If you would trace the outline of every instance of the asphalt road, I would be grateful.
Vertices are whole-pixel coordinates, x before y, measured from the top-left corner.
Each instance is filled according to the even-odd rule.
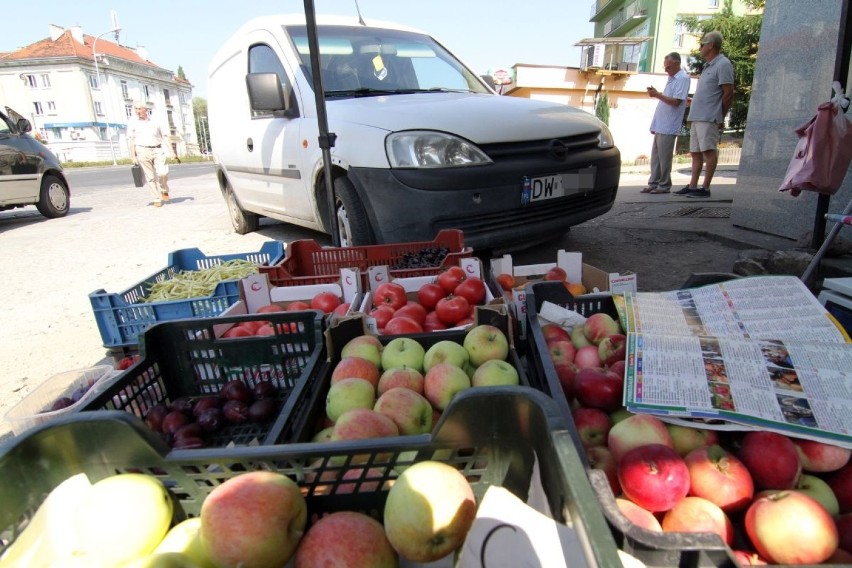
[[[107,353],[97,328],[88,294],[99,289],[119,294],[166,266],[170,251],[194,247],[209,255],[256,251],[268,240],[314,239],[324,245],[331,244],[327,235],[264,219],[258,232],[246,235],[234,234],[210,163],[177,165],[170,169],[171,202],[158,210],[150,205],[147,189],[134,188],[128,166],[66,171],[72,185],[71,212],[63,219],[46,220],[32,207],[0,213],[0,245],[5,253],[0,295],[4,300],[4,316],[0,331],[0,415],[48,377],[64,371],[87,367],[103,361]],[[645,174],[623,174],[619,199],[611,213],[577,227],[547,243],[513,253],[515,264],[553,262],[559,249],[583,252],[585,262],[610,272],[632,271],[638,274],[639,290],[677,289],[692,272],[729,272],[738,253],[737,247],[695,232],[661,229],[656,219],[637,196]],[[0,424],[0,436],[6,427]]]

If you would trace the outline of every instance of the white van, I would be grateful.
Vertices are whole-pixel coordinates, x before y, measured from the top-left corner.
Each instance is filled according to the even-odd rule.
[[[375,22],[365,25],[353,18],[317,16],[317,33],[329,129],[337,138],[331,150],[336,210],[342,246],[432,240],[439,229],[452,228],[463,230],[466,245],[479,249],[517,246],[559,236],[573,226],[603,214],[613,206],[619,181],[620,155],[606,126],[592,114],[560,104],[499,95],[427,33],[394,24]],[[237,233],[255,231],[262,216],[331,233],[305,19],[303,15],[280,15],[256,18],[239,29],[216,54],[209,67],[208,100],[209,126],[219,182]]]

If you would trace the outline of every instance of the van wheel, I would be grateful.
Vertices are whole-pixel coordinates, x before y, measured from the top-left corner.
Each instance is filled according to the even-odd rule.
[[[40,191],[39,200],[36,206],[39,212],[44,216],[48,218],[56,218],[65,216],[68,213],[70,205],[70,193],[65,183],[58,177],[51,175],[45,175],[42,180]]]
[[[335,207],[340,237],[340,246],[360,246],[376,244],[366,213],[354,187],[348,177],[342,176],[334,180],[336,197]]]
[[[234,229],[237,234],[245,234],[256,231],[259,225],[259,215],[246,211],[241,208],[231,187],[228,184],[224,189],[225,197],[231,220]]]

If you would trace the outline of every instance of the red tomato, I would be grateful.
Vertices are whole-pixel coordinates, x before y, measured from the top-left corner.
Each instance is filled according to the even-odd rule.
[[[462,296],[451,295],[438,301],[435,311],[439,320],[443,323],[449,326],[453,326],[464,318],[469,317],[470,305],[466,299]]]
[[[350,306],[350,302],[344,302],[346,303],[342,303],[333,310],[333,314],[340,316],[345,316]]]
[[[377,328],[382,329],[390,320],[392,318],[395,311],[391,306],[383,304],[373,308],[370,314],[376,321]]]
[[[435,311],[431,311],[427,313],[423,326],[424,331],[428,331],[429,332],[439,330],[447,329],[447,326],[439,320]]]
[[[513,275],[506,273],[500,273],[496,278],[498,283],[504,291],[511,291],[515,284],[515,279]]]
[[[474,277],[469,277],[459,284],[453,293],[458,296],[463,296],[472,305],[480,304],[484,301],[486,294],[486,288],[484,283],[480,278]]]
[[[435,306],[439,300],[447,295],[447,293],[438,283],[427,283],[420,287],[418,291],[418,301],[427,311],[434,310]]]
[[[264,325],[269,323],[265,321],[255,320],[253,321],[248,321],[242,322],[237,326],[248,330],[252,335],[256,334],[257,330]]]
[[[313,297],[310,305],[311,309],[319,310],[326,314],[330,313],[342,303],[340,299],[334,292],[320,292]]]
[[[116,368],[118,370],[126,370],[134,364],[139,360],[139,355],[134,355],[132,356],[125,356],[117,363]]]
[[[275,331],[273,327],[269,322],[265,322],[255,333],[256,336],[266,336],[275,335]]]
[[[409,334],[422,332],[423,328],[419,323],[408,317],[402,316],[398,317],[393,317],[382,330],[383,334],[388,335]]]
[[[543,279],[548,280],[563,281],[567,280],[567,274],[565,270],[560,267],[556,266],[549,269],[545,275]]]
[[[399,317],[409,317],[418,323],[422,326],[425,320],[428,311],[421,305],[415,302],[409,302],[408,304],[395,311],[392,319]]]
[[[276,304],[269,304],[261,307],[257,309],[256,313],[265,313],[278,312],[285,311],[284,308]]]
[[[240,325],[237,325],[230,328],[223,333],[222,338],[228,338],[247,337],[255,335],[250,330]]]
[[[473,317],[467,317],[457,322],[455,326],[457,327],[462,326],[466,326],[471,325],[475,323],[475,321]]]
[[[310,305],[303,301],[293,301],[288,304],[285,311],[300,311],[307,310],[311,309]]]
[[[374,305],[387,304],[396,310],[406,305],[407,299],[405,289],[399,284],[391,282],[387,282],[378,286],[374,292],[373,297],[373,301]]]
[[[452,266],[437,276],[437,282],[448,294],[452,293],[458,285],[465,279],[466,275],[463,269],[457,266]]]

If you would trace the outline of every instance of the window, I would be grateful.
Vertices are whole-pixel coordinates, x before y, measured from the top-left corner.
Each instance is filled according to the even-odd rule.
[[[273,72],[277,74],[285,93],[289,90],[291,94],[291,99],[290,103],[291,109],[295,109],[295,100],[292,91],[289,87],[290,83],[285,69],[275,52],[269,46],[262,44],[251,46],[249,54],[249,73],[256,73]],[[266,111],[256,111],[252,110],[252,116],[257,117],[261,116],[270,117],[273,113]]]
[[[48,101],[47,104],[47,109],[49,114],[55,114],[56,112],[56,106],[54,101]]]
[[[88,79],[90,87],[90,88],[94,89],[98,89],[100,88],[100,84],[97,75],[91,74],[89,74]]]
[[[61,140],[62,138],[62,130],[59,128],[52,128],[53,138],[53,139],[57,140]]]
[[[684,48],[684,38],[688,31],[685,25],[681,22],[676,22],[674,30],[674,36],[673,47],[678,48]]]
[[[718,9],[719,7],[719,0],[708,0],[708,8],[713,9]]]
[[[100,101],[95,101],[94,104],[95,110],[97,115],[101,116],[104,114],[102,110],[102,106]]]
[[[120,83],[121,88],[122,96],[125,100],[130,99],[127,82],[123,80]]]
[[[48,141],[48,130],[45,128],[40,128],[38,131],[41,137],[41,140],[45,142]]]
[[[125,112],[126,116],[128,119],[133,117],[134,115],[132,105],[125,105]]]
[[[49,74],[40,74],[41,87],[48,88],[51,86]]]
[[[165,104],[167,105],[171,105],[170,96],[169,90],[165,89],[164,88],[163,92],[165,100]]]
[[[37,86],[36,79],[35,75],[27,74],[22,76],[22,79],[28,88],[36,88]]]
[[[34,105],[35,115],[43,115],[43,107],[41,102],[34,102],[33,105]]]
[[[150,90],[148,85],[144,85],[143,87],[144,95],[144,100],[147,102],[151,101],[150,100]]]

